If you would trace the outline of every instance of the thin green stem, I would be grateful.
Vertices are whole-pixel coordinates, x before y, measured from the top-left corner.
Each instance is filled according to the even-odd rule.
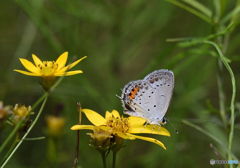
[[[46,94],[42,95],[32,107],[28,114],[26,115],[24,119],[23,119],[17,124],[13,130],[9,135],[5,141],[3,143],[0,148],[0,153],[1,153],[8,143],[13,137],[17,132],[20,127],[25,120],[25,118],[27,118],[31,113],[43,100],[43,98],[44,100],[47,95],[48,97],[48,93],[44,93]]]
[[[35,125],[39,118],[42,112],[48,98],[49,93],[46,93],[46,96],[40,109],[35,119],[27,131],[19,142],[8,157],[7,158],[3,164],[2,164],[1,168],[3,168],[7,163],[12,156],[21,144],[23,141],[27,136]]]
[[[27,118],[36,107],[47,97],[48,97],[49,93],[47,92],[46,92],[36,101],[38,102],[35,102],[28,114],[17,124],[13,130],[9,135],[7,138],[0,147],[0,154],[6,146],[13,137],[17,132],[20,127],[25,120],[25,118]],[[55,84],[51,87],[49,92],[53,91],[60,83],[63,79],[66,73],[66,71],[63,76],[58,79]]]
[[[115,168],[116,162],[116,160],[117,152],[113,151],[113,160],[112,167]]]
[[[232,90],[231,107],[230,105],[231,112],[230,129],[229,137],[228,154],[228,160],[232,160],[231,151],[232,147],[232,143],[234,131],[234,105],[236,93],[236,86],[234,74],[231,68],[224,57],[219,47],[216,43],[208,41],[202,41],[205,43],[213,45],[217,51],[220,57],[220,58],[225,66],[229,72],[231,77],[232,85]],[[232,167],[232,165],[229,166]]]
[[[0,164],[1,166],[3,163],[7,158],[10,154],[12,150],[16,147],[17,143],[19,142],[20,134],[21,133],[17,132],[16,137],[11,147],[7,153],[2,160]]]
[[[227,119],[225,111],[225,103],[224,105],[225,100],[225,96],[223,86],[223,81],[222,76],[223,68],[221,59],[217,59],[218,70],[217,79],[218,88],[219,98],[219,99],[220,115],[224,125],[225,131],[227,131]]]
[[[174,0],[166,0],[166,1],[171,3],[175,5],[180,7],[181,8],[182,8],[200,18],[210,24],[211,22],[210,18],[209,17],[194,9],[186,5],[181,2]]]
[[[106,159],[105,152],[101,152],[101,154],[103,162],[103,167],[106,168]]]
[[[209,137],[215,141],[220,145],[221,145],[226,152],[229,153],[229,151],[227,147],[217,138],[210,133],[205,130],[202,128],[194,124],[189,122],[190,121],[183,120],[182,122],[187,125],[192,127],[198,130]],[[238,159],[234,154],[230,152],[232,156],[235,160],[239,160]]]

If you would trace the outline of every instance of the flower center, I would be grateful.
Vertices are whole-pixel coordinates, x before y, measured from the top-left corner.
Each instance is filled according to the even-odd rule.
[[[14,112],[15,115],[20,117],[21,118],[22,118],[28,114],[28,113],[31,109],[31,107],[28,107],[28,108],[23,105],[21,106],[15,105]]]
[[[117,117],[116,119],[113,115],[112,117],[107,118],[107,126],[111,127],[115,132],[119,132],[126,133],[127,131],[131,126],[128,120],[128,118],[124,118],[123,116],[120,118]]]
[[[42,74],[46,76],[54,74],[54,73],[58,67],[58,64],[54,61],[43,61],[43,63],[38,65],[38,67],[40,70],[41,74]]]

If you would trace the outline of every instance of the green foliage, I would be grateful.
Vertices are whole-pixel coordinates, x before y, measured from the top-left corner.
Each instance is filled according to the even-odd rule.
[[[127,146],[118,153],[116,160],[116,167],[138,167],[142,168],[171,167],[210,167],[210,159],[220,160],[240,159],[239,141],[240,141],[239,97],[236,93],[240,81],[239,58],[240,31],[239,25],[240,1],[213,0],[209,1],[186,0],[146,1],[141,0],[123,1],[100,1],[96,0],[84,1],[72,1],[54,0],[50,1],[38,0],[30,0],[2,1],[0,30],[1,34],[0,47],[1,58],[0,67],[0,100],[13,106],[17,103],[32,105],[44,94],[39,83],[42,79],[35,77],[30,77],[14,72],[13,69],[24,69],[20,63],[19,58],[25,58],[31,61],[31,54],[36,54],[42,60],[54,60],[65,51],[69,52],[69,63],[75,55],[78,59],[84,56],[89,56],[74,68],[83,70],[83,74],[65,78],[50,94],[41,115],[29,134],[27,138],[33,138],[45,136],[45,139],[28,141],[24,141],[8,162],[6,167],[32,167],[38,165],[38,167],[70,167],[74,165],[76,140],[76,132],[69,129],[78,122],[77,102],[81,102],[82,108],[89,108],[104,114],[106,110],[111,111],[115,109],[122,112],[121,101],[115,95],[120,95],[124,85],[130,81],[140,79],[155,69],[171,69],[175,75],[175,87],[172,101],[166,116],[183,121],[185,126],[171,120],[180,133],[176,134],[170,124],[165,125],[171,134],[170,138],[151,135],[163,142],[167,149],[166,151],[154,144],[139,140],[124,142]],[[90,138],[85,134],[89,131],[80,131],[80,145],[78,165],[82,167],[102,167],[101,155],[92,148],[88,146]],[[63,135],[59,140],[53,139],[45,134],[46,124],[44,117],[57,111],[56,105],[60,103],[64,106],[58,115],[65,117],[67,121]],[[14,140],[17,129],[6,123],[0,130],[0,159],[4,157]],[[31,118],[35,119],[41,106],[34,106],[35,115]],[[89,124],[88,120],[83,116],[81,124]],[[108,162],[113,155],[109,155],[107,159],[107,166],[113,164]],[[53,160],[49,155],[55,155]],[[233,168],[238,165],[228,165]],[[54,148],[49,145],[55,143]],[[48,153],[50,147],[52,154]]]

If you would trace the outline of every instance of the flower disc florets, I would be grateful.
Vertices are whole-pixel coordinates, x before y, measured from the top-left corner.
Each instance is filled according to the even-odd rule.
[[[51,75],[53,75],[57,69],[58,67],[58,63],[57,63],[54,61],[43,61],[43,62],[42,64],[38,64],[38,66],[37,66],[40,70],[41,74],[46,76]]]
[[[112,116],[112,117],[107,118],[106,125],[112,128],[114,132],[119,132],[126,133],[131,126],[129,122],[128,118],[126,118],[122,116],[121,118],[119,117]]]

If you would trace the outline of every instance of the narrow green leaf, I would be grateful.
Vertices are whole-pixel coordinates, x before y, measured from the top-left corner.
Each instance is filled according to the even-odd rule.
[[[197,9],[210,18],[211,18],[212,14],[213,13],[209,10],[211,9],[209,9],[205,6],[197,1],[193,0],[183,0],[184,2],[188,4]]]
[[[240,11],[240,5],[238,6],[233,10],[226,15],[220,22],[221,24],[225,24],[226,22],[231,21],[231,19],[238,15]]]
[[[174,0],[166,0],[166,1],[171,3],[184,9],[200,18],[208,23],[212,24],[211,23],[211,19],[205,15],[198,11],[178,1]]]
[[[41,140],[46,138],[44,137],[38,137],[34,138],[29,138],[21,139],[25,141],[26,140],[30,141],[35,140]]]
[[[198,38],[194,37],[176,38],[168,39],[165,41],[170,42],[181,42],[177,45],[180,47],[186,47],[194,45],[201,43],[203,43],[204,40],[210,40],[215,38],[221,36],[225,35],[234,25],[234,23],[230,23],[228,26],[219,33],[215,34],[212,34],[206,37],[202,37]],[[229,59],[227,59],[227,62],[231,62],[231,60]]]
[[[221,145],[226,152],[230,153],[233,159],[238,160],[238,159],[233,153],[229,152],[228,148],[220,141],[217,137],[213,136],[214,135],[208,132],[202,128],[194,124],[189,122],[190,121],[182,120],[183,123],[194,128],[198,130],[212,139],[220,145]]]

